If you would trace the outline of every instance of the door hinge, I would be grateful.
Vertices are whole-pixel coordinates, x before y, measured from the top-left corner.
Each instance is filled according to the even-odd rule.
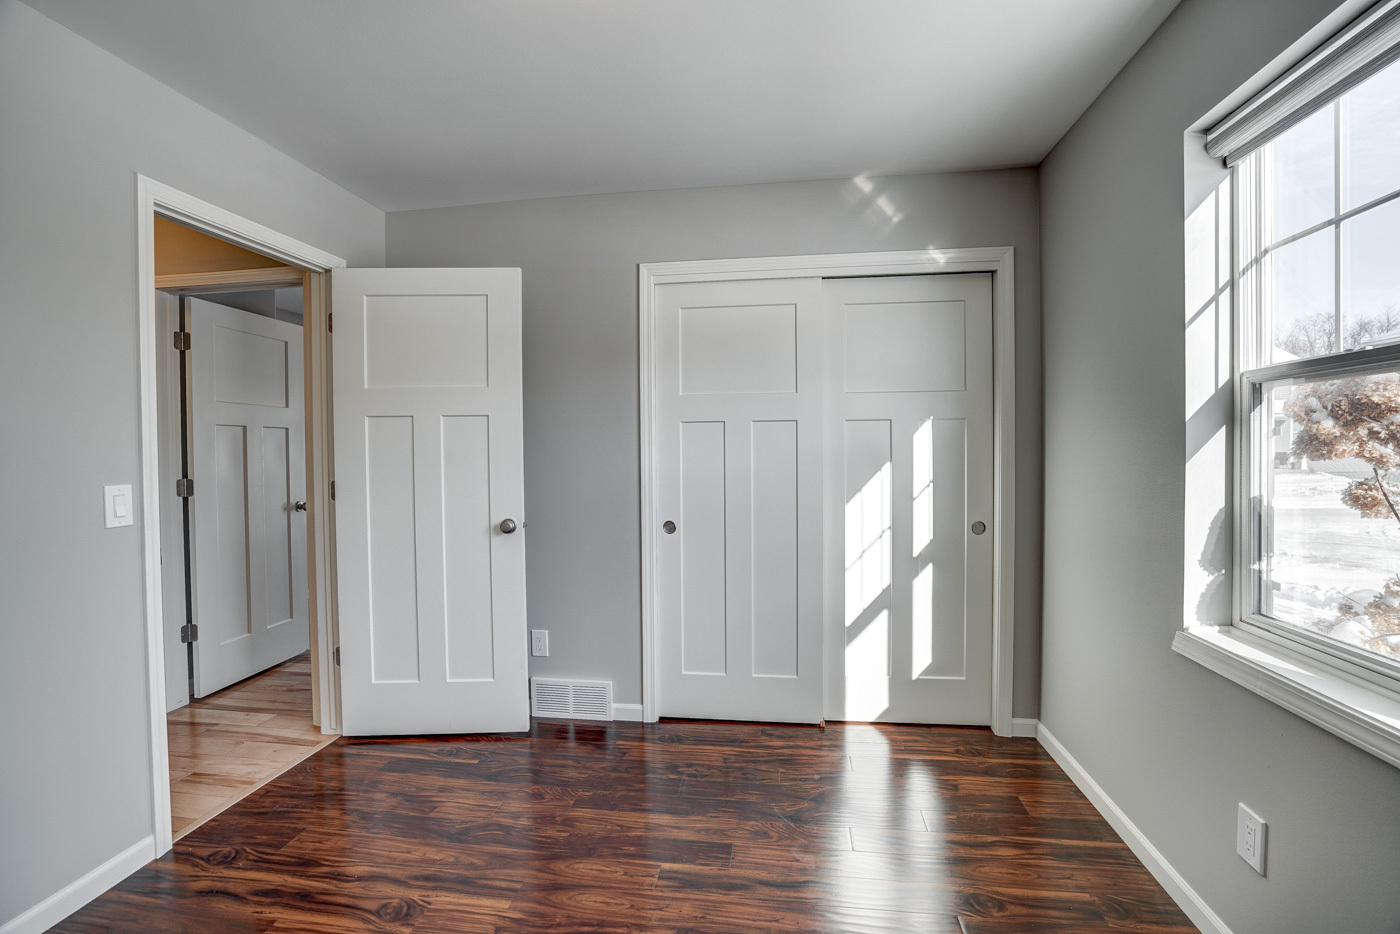
[[[173,337],[174,350],[189,350],[191,347],[191,336],[189,332],[185,331],[175,331]]]
[[[195,643],[198,639],[198,629],[197,624],[192,624],[181,625],[180,632],[180,643]]]
[[[336,646],[334,650],[334,663],[338,668],[341,664],[341,650],[339,646]]]
[[[194,494],[193,480],[189,478],[181,478],[176,480],[175,487],[175,496],[183,498],[192,497]]]
[[[336,497],[335,480],[330,480],[330,498],[333,502]]]
[[[327,316],[327,326],[328,332],[333,332],[333,313],[328,311]]]

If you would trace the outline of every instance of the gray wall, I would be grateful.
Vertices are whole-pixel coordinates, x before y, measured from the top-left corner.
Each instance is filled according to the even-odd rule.
[[[1393,934],[1400,929],[1400,888],[1393,883],[1400,848],[1400,771],[1170,651],[1173,634],[1197,610],[1182,603],[1186,435],[1184,387],[1183,132],[1331,12],[1338,0],[1186,0],[1048,157],[1041,169],[1044,270],[1045,534],[1042,720],[1217,913],[1239,934]],[[1243,800],[1270,822],[1268,879],[1258,877],[1234,852],[1236,804]]]
[[[529,522],[528,591],[530,626],[551,630],[551,657],[531,660],[531,674],[612,679],[619,703],[640,703],[640,591],[637,266],[641,262],[942,247],[1010,245],[1016,247],[1018,466],[1018,523],[1015,715],[1036,716],[1039,665],[1040,407],[1038,189],[1035,169],[875,179],[870,190],[841,180],[571,197],[394,213],[387,220],[388,262],[394,266],[522,266],[524,286],[525,497]]]
[[[0,300],[5,332],[0,347],[0,713],[0,925],[150,834],[151,811],[139,528],[103,529],[101,486],[138,481],[138,401],[135,173],[140,172],[361,264],[383,264],[383,213],[14,0],[0,0]]]

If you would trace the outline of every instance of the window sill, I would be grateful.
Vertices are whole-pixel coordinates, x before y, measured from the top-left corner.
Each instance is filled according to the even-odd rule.
[[[1172,643],[1173,650],[1395,766],[1400,767],[1400,697],[1379,687],[1353,680],[1324,665],[1236,627],[1193,627],[1177,632]]]

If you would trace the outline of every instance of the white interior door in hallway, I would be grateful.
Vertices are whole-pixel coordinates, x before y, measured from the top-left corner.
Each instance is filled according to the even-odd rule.
[[[845,720],[987,725],[991,718],[993,563],[993,406],[992,285],[988,273],[828,280],[825,286],[831,388],[828,427],[828,575],[840,597],[829,602],[828,646],[840,655],[841,678],[826,687],[826,717]]]
[[[989,725],[991,717],[993,519],[992,276],[961,274],[847,279],[794,278],[660,284],[655,293],[653,434],[656,534],[656,701],[659,716],[800,722],[834,719]]]
[[[190,371],[190,475],[194,482],[191,529],[194,621],[199,630],[193,653],[195,696],[203,697],[307,650],[309,643],[309,604],[305,513],[295,507],[306,495],[302,328],[298,326],[195,298],[187,299],[186,326],[192,340],[187,359]]]
[[[332,275],[335,506],[342,724],[346,735],[504,732],[528,730],[522,449],[521,276],[519,269],[338,269]]]

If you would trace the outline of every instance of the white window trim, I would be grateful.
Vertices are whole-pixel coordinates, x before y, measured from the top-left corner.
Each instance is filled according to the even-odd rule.
[[[1296,376],[1373,366],[1380,360],[1397,358],[1397,347],[1353,351],[1323,360],[1298,361],[1264,367],[1244,375],[1235,356],[1236,411],[1234,416],[1235,454],[1233,459],[1235,514],[1233,578],[1235,624],[1217,627],[1189,624],[1173,638],[1173,650],[1387,762],[1400,768],[1400,680],[1395,663],[1253,613],[1249,472],[1253,469],[1248,403],[1253,383],[1267,377]],[[1237,272],[1232,291],[1237,341],[1250,326],[1242,313]]]
[[[1204,625],[1190,621],[1173,637],[1173,650],[1394,766],[1400,767],[1400,664],[1255,614],[1250,473],[1256,469],[1251,449],[1260,443],[1250,412],[1254,386],[1269,379],[1336,375],[1337,371],[1367,369],[1388,361],[1400,363],[1400,348],[1393,346],[1339,353],[1323,359],[1257,366],[1262,337],[1246,307],[1259,302],[1268,278],[1261,269],[1250,281],[1241,275],[1239,256],[1261,256],[1257,211],[1249,203],[1262,195],[1258,176],[1241,180],[1238,164],[1249,153],[1316,109],[1320,101],[1335,98],[1400,57],[1400,0],[1389,0],[1372,8],[1274,84],[1207,133],[1206,151],[1232,165],[1230,234],[1233,398],[1231,481],[1233,496],[1232,625]],[[1357,215],[1397,196],[1393,194],[1345,213]],[[1248,357],[1253,369],[1241,369]]]
[[[1400,0],[1384,0],[1367,10],[1292,69],[1206,132],[1206,153],[1232,164],[1292,127],[1321,106],[1345,93],[1400,58]]]
[[[1381,759],[1400,768],[1400,695],[1363,680],[1346,677],[1338,666],[1316,660],[1286,647],[1278,637],[1270,638],[1238,626],[1212,627],[1192,626],[1178,632],[1172,643],[1173,650]]]
[[[1386,692],[1400,692],[1400,662],[1342,643],[1260,613],[1255,609],[1256,559],[1251,529],[1257,518],[1251,514],[1254,490],[1251,475],[1264,463],[1254,451],[1269,452],[1268,440],[1252,414],[1254,387],[1282,379],[1326,380],[1378,368],[1400,368],[1400,346],[1388,345],[1304,360],[1290,361],[1241,372],[1236,358],[1235,463],[1235,549],[1233,569],[1235,626],[1292,649],[1294,653],[1311,657],[1315,664],[1341,671],[1349,678],[1371,683]],[[1241,303],[1236,297],[1233,312],[1239,320]],[[1237,333],[1251,325],[1237,321]],[[1256,521],[1267,522],[1266,516]]]

